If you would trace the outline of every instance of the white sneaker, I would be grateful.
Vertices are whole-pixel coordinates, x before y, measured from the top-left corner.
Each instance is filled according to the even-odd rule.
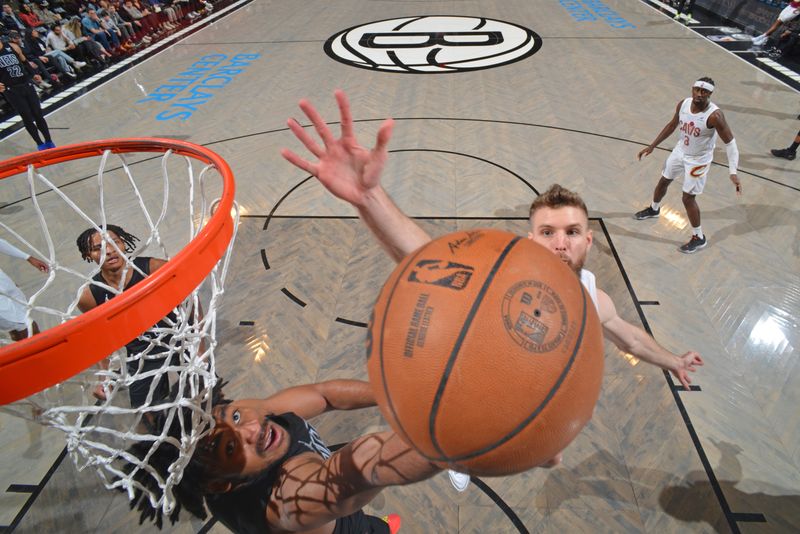
[[[761,35],[753,38],[752,41],[753,45],[760,46],[766,43],[768,39],[768,36],[764,34]]]
[[[452,470],[448,470],[448,475],[451,483],[455,489],[459,492],[464,492],[467,488],[470,482],[470,476],[466,474],[459,473]]]
[[[86,62],[78,61],[76,61],[73,66],[79,69],[84,67],[88,64]]]

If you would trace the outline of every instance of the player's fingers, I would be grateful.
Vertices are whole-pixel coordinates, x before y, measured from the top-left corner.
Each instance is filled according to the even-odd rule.
[[[376,139],[376,144],[374,148],[374,152],[379,152],[386,151],[393,132],[394,123],[393,119],[389,118],[382,123],[378,131]]]
[[[685,373],[679,376],[679,379],[686,391],[690,390],[690,385],[691,381]]]
[[[342,137],[355,137],[353,127],[353,123],[351,111],[348,99],[343,90],[336,90],[334,93],[339,108],[341,121],[341,129]]]
[[[335,142],[333,135],[325,122],[317,111],[309,101],[304,99],[300,101],[299,106],[313,124],[317,132],[323,141],[326,147],[328,147]]]
[[[295,119],[291,118],[286,122],[290,129],[309,151],[318,158],[321,158],[324,153],[324,151]]]
[[[285,159],[297,167],[317,177],[318,171],[318,166],[302,158],[290,150],[288,149],[282,149],[281,154]]]

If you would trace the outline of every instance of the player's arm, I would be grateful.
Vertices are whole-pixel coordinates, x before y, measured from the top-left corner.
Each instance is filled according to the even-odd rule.
[[[353,410],[375,406],[376,402],[371,386],[368,382],[357,380],[338,379],[318,383],[298,386],[285,389],[266,399],[251,399],[236,401],[248,407],[252,407],[262,412],[281,414],[290,411],[305,419],[308,419],[332,410]]]
[[[735,187],[737,195],[741,195],[742,191],[742,187],[737,175],[738,170],[739,151],[732,131],[722,111],[718,109],[710,115],[708,122],[708,126],[716,130],[720,138],[725,144],[727,160],[728,160],[729,176],[731,181]]]
[[[361,217],[390,256],[397,261],[430,240],[430,236],[400,210],[380,185],[380,177],[388,156],[388,145],[393,127],[393,121],[387,118],[379,128],[375,147],[370,150],[359,144],[354,133],[350,106],[345,93],[339,90],[335,92],[341,118],[341,137],[336,139],[313,105],[305,100],[300,100],[300,108],[310,120],[325,146],[320,146],[295,119],[289,119],[287,124],[298,139],[316,159],[316,162],[304,159],[286,148],[280,152],[290,163],[315,176],[332,194],[356,207]]]
[[[702,366],[704,362],[698,353],[691,351],[679,356],[668,351],[659,345],[646,331],[627,322],[617,314],[613,301],[606,293],[598,289],[597,294],[601,321],[605,337],[614,343],[619,349],[632,355],[641,360],[669,371],[680,381],[684,388],[688,389],[691,381],[688,375],[689,371],[694,372],[696,366]]]
[[[399,209],[382,187],[379,185],[366,194],[364,204],[358,206],[359,215],[387,253],[397,262],[407,255],[432,240],[430,236],[410,218]]]
[[[430,463],[393,432],[388,431],[360,437],[336,452],[327,461],[310,454],[296,457],[283,464],[279,485],[273,495],[272,506],[267,507],[267,522],[275,528],[291,532],[309,530],[331,522],[337,518],[352,514],[367,504],[384,488],[388,486],[411,484],[428,478],[441,469]]]
[[[22,251],[4,239],[0,238],[0,253],[13,257],[25,260],[32,265],[38,270],[42,272],[49,272],[49,266],[41,260],[33,256],[31,256]]]
[[[637,157],[640,161],[644,155],[646,156],[652,153],[655,148],[668,137],[673,133],[679,122],[679,113],[682,102],[679,102],[676,107],[675,112],[672,118],[664,127],[653,142],[638,153]]]

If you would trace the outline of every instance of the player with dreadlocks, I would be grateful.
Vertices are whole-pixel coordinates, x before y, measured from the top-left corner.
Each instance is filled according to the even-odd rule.
[[[212,516],[236,534],[303,532],[318,534],[394,534],[400,529],[400,517],[394,514],[381,518],[365,515],[361,509],[388,486],[411,484],[428,478],[441,470],[417,452],[391,430],[362,436],[332,453],[307,419],[334,410],[352,410],[375,406],[375,398],[370,384],[365,381],[340,379],[288,388],[264,399],[230,400],[221,398],[220,383],[215,388],[213,399],[214,428],[199,443],[183,474],[182,481],[172,489],[177,503],[169,518],[175,524],[182,508],[202,519],[206,518],[206,505]],[[164,442],[149,458],[148,464],[166,478],[168,465],[178,457],[177,448]],[[140,511],[140,521],[151,520],[161,527],[162,513],[152,507],[146,495],[138,490],[130,506]],[[135,481],[155,491],[157,482],[143,469],[138,469],[133,476]],[[143,460],[150,449],[150,443],[138,443],[130,451]],[[135,465],[129,464],[125,472],[134,472]],[[178,429],[168,431],[177,437]]]
[[[118,226],[109,224],[104,235],[95,228],[90,228],[80,234],[77,239],[77,246],[84,260],[97,263],[100,267],[99,273],[92,278],[93,282],[83,290],[78,302],[78,308],[84,313],[112,298],[120,291],[126,291],[166,264],[166,260],[142,256],[129,260],[126,256],[134,251],[139,238]],[[161,336],[149,330],[140,336],[126,344],[128,355],[128,368],[131,373],[140,373],[162,368],[166,356],[158,359],[157,354],[168,352],[170,339],[168,335]],[[153,380],[158,380],[153,395],[154,400],[169,398],[169,385],[166,373],[156,377],[149,376],[136,381],[131,385],[129,390],[131,405],[137,407],[142,406],[145,402]],[[99,383],[93,394],[101,400],[105,400],[108,393],[103,383]],[[171,312],[166,318],[159,321],[156,327],[167,328],[176,320]],[[99,363],[102,369],[108,369],[108,359]],[[131,358],[132,355],[142,355],[138,358]]]

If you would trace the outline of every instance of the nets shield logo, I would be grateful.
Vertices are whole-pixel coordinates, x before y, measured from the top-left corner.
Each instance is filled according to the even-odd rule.
[[[392,19],[369,23],[345,30],[329,38],[324,47],[326,53],[335,60],[348,65],[366,69],[401,73],[432,74],[471,71],[501,66],[525,59],[538,51],[542,44],[541,38],[531,30],[515,24],[485,18],[454,16],[420,16]]]

